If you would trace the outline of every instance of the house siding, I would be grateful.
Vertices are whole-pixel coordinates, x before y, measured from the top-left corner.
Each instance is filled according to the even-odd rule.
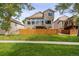
[[[46,26],[44,27],[49,28],[53,25],[44,23],[49,20],[45,19],[29,19],[31,20],[27,20],[25,23],[25,27],[31,29],[35,29],[37,25],[38,26]],[[28,21],[30,21],[30,24],[27,24]],[[35,24],[32,24],[32,22],[33,20]],[[42,22],[43,20],[43,24]],[[38,23],[37,24],[37,22],[38,22]]]
[[[12,34],[18,34],[18,30],[20,29],[24,29],[24,26],[18,24],[13,22],[12,21],[10,25],[11,27],[9,33]]]
[[[54,19],[54,12],[53,12],[49,10],[43,13],[44,15],[43,14],[44,19],[48,19],[53,21]],[[52,16],[49,16],[48,13],[52,13]]]
[[[34,29],[37,27],[35,26],[43,26],[48,29],[48,28],[52,28],[52,21],[53,21],[54,17],[54,11],[52,11],[49,9],[43,12],[39,12],[31,16],[26,18],[25,24],[25,28]],[[33,20],[35,23],[36,24],[32,24],[28,25],[27,22],[30,21],[32,23]],[[51,23],[51,24],[46,24],[46,21],[50,21]],[[52,16],[49,16],[48,13],[52,13]],[[41,21],[45,22],[43,23],[45,24],[41,24],[42,22]],[[37,23],[38,20],[39,23]]]

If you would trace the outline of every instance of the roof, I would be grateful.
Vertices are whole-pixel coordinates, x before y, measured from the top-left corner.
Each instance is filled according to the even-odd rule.
[[[38,12],[33,15],[29,17],[26,18],[28,19],[32,19],[35,18],[33,19],[38,18],[43,18],[43,13],[42,12]]]
[[[24,24],[21,24],[23,23],[17,20],[13,20],[15,19],[11,20],[13,22],[20,25],[24,26]]]
[[[42,20],[44,12],[48,11],[49,10],[53,12],[54,12],[52,9],[48,9],[42,12],[40,11],[36,13],[31,16],[30,16],[25,19],[40,19],[41,18]]]
[[[51,9],[48,9],[42,12],[50,11],[55,12],[55,11]]]
[[[64,15],[64,16],[59,17],[58,20],[62,21],[66,21],[69,17]]]
[[[68,20],[69,17],[64,15],[58,18],[58,19],[53,22],[54,23],[60,21],[64,21]]]

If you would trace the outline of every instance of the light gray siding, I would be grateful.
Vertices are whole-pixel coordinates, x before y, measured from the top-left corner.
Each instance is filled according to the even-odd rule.
[[[25,25],[26,28],[31,28],[32,29],[37,27],[35,26],[45,26],[47,28],[51,27],[51,24],[46,24],[46,21],[49,21],[46,19],[32,19],[28,20],[26,20]],[[31,23],[29,25],[28,22],[28,21]],[[33,25],[32,23],[33,21],[34,23]]]

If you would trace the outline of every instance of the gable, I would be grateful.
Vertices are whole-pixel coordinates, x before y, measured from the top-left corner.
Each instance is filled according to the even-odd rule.
[[[29,17],[26,18],[28,19],[34,19],[39,18],[43,18],[43,13],[41,12],[39,12]]]
[[[42,13],[47,12],[56,12],[51,9],[48,9],[46,10]]]
[[[49,11],[50,13],[51,11],[53,16],[54,14],[54,11],[50,9],[48,9],[42,12],[40,12],[33,14],[33,15],[26,18],[25,17],[25,21],[27,18],[27,20],[34,19],[49,19],[53,20],[54,18],[54,16],[53,17],[51,16],[52,17],[48,16]]]

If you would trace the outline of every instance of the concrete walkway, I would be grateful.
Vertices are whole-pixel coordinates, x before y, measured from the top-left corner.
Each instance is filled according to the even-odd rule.
[[[79,42],[63,42],[51,41],[14,41],[8,40],[10,41],[5,40],[7,41],[3,40],[1,41],[0,39],[0,43],[31,43],[44,44],[56,44],[69,45],[79,45]]]

